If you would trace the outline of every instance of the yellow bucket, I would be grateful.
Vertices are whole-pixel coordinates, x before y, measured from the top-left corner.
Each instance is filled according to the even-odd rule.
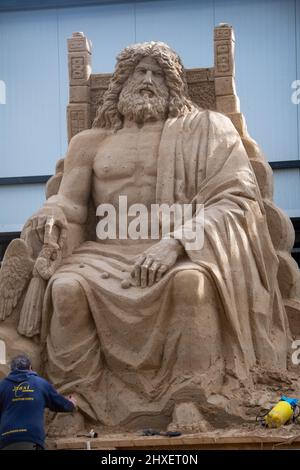
[[[268,414],[264,418],[267,426],[270,428],[277,428],[286,423],[292,418],[293,414],[293,407],[286,401],[281,400],[277,403]]]

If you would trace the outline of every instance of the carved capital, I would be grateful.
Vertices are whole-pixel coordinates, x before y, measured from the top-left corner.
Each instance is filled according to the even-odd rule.
[[[92,44],[91,43],[84,35],[84,33],[80,32],[76,32],[74,33],[73,33],[71,38],[68,38],[68,52],[74,52],[83,51],[91,53]]]
[[[234,76],[234,35],[232,27],[228,25],[221,25],[216,27],[214,31],[214,59],[215,77],[230,76]]]

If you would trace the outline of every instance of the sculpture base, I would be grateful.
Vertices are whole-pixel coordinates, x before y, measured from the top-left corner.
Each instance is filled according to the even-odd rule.
[[[96,438],[77,437],[64,439],[50,440],[47,443],[49,449],[58,450],[85,450],[90,448],[92,450],[171,450],[175,449],[180,450],[258,450],[293,449],[300,448],[300,444],[299,425],[295,425],[282,426],[280,429],[266,429],[262,428],[258,425],[253,425],[252,429],[242,428],[231,430],[222,430],[206,433],[183,434],[177,437],[151,436],[142,436],[131,433],[126,433],[104,434]]]

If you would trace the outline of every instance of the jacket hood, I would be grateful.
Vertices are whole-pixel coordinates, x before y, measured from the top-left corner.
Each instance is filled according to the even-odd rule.
[[[30,377],[39,375],[37,373],[30,370],[21,370],[17,369],[13,371],[4,379],[15,383],[20,383],[29,379]]]

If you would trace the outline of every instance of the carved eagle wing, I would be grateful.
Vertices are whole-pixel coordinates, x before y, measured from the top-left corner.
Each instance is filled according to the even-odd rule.
[[[5,253],[0,272],[0,321],[2,321],[9,316],[10,316],[17,304],[28,282],[31,277],[34,264],[34,260],[30,256],[29,250],[24,240],[20,239],[14,239],[8,247]]]

